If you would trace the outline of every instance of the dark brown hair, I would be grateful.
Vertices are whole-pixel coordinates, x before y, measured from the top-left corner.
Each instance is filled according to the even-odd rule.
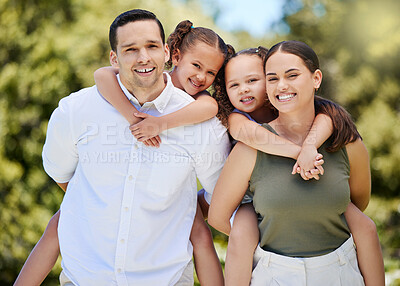
[[[170,58],[166,65],[168,69],[172,67],[172,58],[176,53],[179,48],[180,53],[183,54],[189,49],[195,46],[198,41],[202,42],[212,47],[219,48],[225,59],[228,53],[227,46],[221,37],[216,33],[212,30],[207,28],[201,27],[193,27],[193,23],[188,20],[184,20],[177,25],[173,33],[171,33],[167,40],[167,43],[170,49]]]
[[[244,55],[257,56],[261,58],[263,66],[265,73],[265,57],[268,51],[265,47],[260,46],[257,48],[250,48],[240,51],[236,53],[232,46],[227,54],[229,55],[219,73],[215,79],[214,84],[214,91],[212,95],[216,100],[219,106],[219,110],[217,116],[221,121],[224,126],[228,127],[228,118],[234,109],[234,107],[230,101],[226,90],[225,77],[225,69],[227,64],[231,59],[236,57],[240,55]]]
[[[326,148],[330,153],[338,150],[347,144],[355,141],[361,137],[349,113],[339,105],[329,100],[323,98],[319,96],[314,96],[314,103],[316,114],[325,114],[331,118],[333,126],[333,132],[330,138],[330,145]],[[312,48],[300,41],[283,41],[270,48],[264,61],[267,62],[268,58],[277,52],[281,52],[295,55],[301,58],[309,71],[313,74],[319,67],[319,62],[318,57]]]
[[[117,39],[117,30],[118,28],[127,24],[131,22],[149,20],[154,20],[157,24],[159,26],[160,34],[163,44],[165,43],[165,35],[163,26],[154,13],[150,12],[150,11],[138,9],[127,11],[117,16],[113,22],[110,26],[109,33],[109,39],[110,45],[112,50],[116,52],[118,42]]]

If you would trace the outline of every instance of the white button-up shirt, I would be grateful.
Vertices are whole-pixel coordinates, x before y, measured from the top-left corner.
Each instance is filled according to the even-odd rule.
[[[147,147],[131,136],[128,122],[98,92],[94,85],[62,99],[50,119],[43,154],[44,169],[57,183],[69,182],[62,205],[58,231],[63,270],[75,285],[152,285],[174,285],[192,257],[192,247],[189,238],[197,204],[197,177],[210,197],[230,148],[226,130],[215,117],[199,124],[170,129],[160,134],[162,142],[159,148]],[[138,110],[156,116],[168,114],[186,106],[193,101],[192,97],[173,86],[169,74],[164,74],[167,84],[161,95],[154,100],[141,106],[120,82],[121,88]]]

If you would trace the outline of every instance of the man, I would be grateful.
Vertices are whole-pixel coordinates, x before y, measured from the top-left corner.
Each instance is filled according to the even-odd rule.
[[[159,148],[146,147],[131,135],[126,121],[108,102],[104,100],[94,86],[77,92],[61,100],[59,106],[54,112],[49,122],[46,141],[43,151],[44,169],[64,190],[68,189],[62,203],[58,230],[63,271],[60,276],[61,285],[193,285],[192,247],[189,238],[197,204],[196,177],[200,180],[209,198],[229,150],[229,144],[226,131],[216,118],[196,125],[174,128],[160,134],[162,142]],[[153,13],[142,10],[132,10],[119,15],[110,26],[111,64],[119,68],[119,83],[125,94],[139,111],[158,116],[173,112],[194,101],[189,95],[174,87],[168,74],[163,73],[164,65],[170,56],[162,25]]]

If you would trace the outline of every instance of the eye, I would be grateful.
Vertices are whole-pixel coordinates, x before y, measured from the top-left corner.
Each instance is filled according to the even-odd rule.
[[[296,77],[300,74],[291,74],[287,77],[291,79],[297,78]]]
[[[267,78],[268,83],[269,82],[273,82],[278,80],[278,78],[276,77],[271,77]]]
[[[136,51],[136,49],[134,48],[127,48],[126,51],[131,52],[132,51]]]
[[[228,87],[231,88],[229,89],[237,87],[239,85],[236,83],[232,84]]]
[[[207,73],[214,77],[217,75],[215,73],[210,71],[210,72]]]
[[[199,65],[195,63],[193,63],[193,67],[194,66],[199,69],[200,69],[200,65]]]
[[[254,78],[248,80],[249,83],[256,82],[260,79]]]

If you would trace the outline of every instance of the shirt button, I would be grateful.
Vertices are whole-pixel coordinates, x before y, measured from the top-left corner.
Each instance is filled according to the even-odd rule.
[[[119,267],[117,270],[118,273],[121,273],[122,271],[121,267],[120,269]]]
[[[134,149],[137,150],[138,148],[138,144],[136,142],[134,145]]]
[[[128,207],[124,207],[124,210],[127,211],[130,209]]]
[[[123,244],[125,241],[126,240],[122,239],[119,241]]]
[[[131,181],[133,178],[133,176],[131,175],[127,178]]]

